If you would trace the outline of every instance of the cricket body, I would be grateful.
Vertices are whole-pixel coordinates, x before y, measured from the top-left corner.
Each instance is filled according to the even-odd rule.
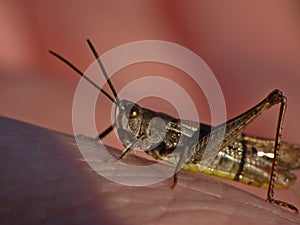
[[[272,98],[281,98],[281,91],[275,90],[263,101],[245,113],[217,127],[212,127],[208,125],[189,121],[179,120],[168,115],[143,108],[138,105],[126,100],[121,100],[119,106],[116,107],[116,125],[119,138],[126,148],[121,157],[122,158],[126,157],[132,149],[136,148],[144,150],[148,154],[155,158],[178,165],[182,152],[191,152],[189,158],[181,168],[194,171],[200,171],[207,174],[211,174],[264,188],[269,188],[270,174],[274,157],[273,151],[275,141],[271,139],[265,139],[249,135],[242,132],[248,124],[252,121],[263,111],[267,108],[272,106],[274,102],[267,104]],[[281,155],[282,159],[278,168],[275,185],[275,189],[287,189],[295,183],[297,177],[288,170],[299,168],[300,160],[300,146],[282,142],[280,147],[285,150]],[[203,156],[202,151],[210,137],[211,132],[215,132],[225,126],[226,130],[223,142],[209,164],[202,165]],[[190,140],[198,128],[200,128],[199,138],[195,144],[189,144]],[[155,123],[155,118],[163,119],[165,127],[156,127],[162,124]],[[180,150],[174,153],[175,148]],[[219,138],[216,135],[211,138]],[[289,154],[292,150],[294,155]],[[163,140],[159,138],[163,135]],[[298,158],[294,153],[298,153]]]
[[[258,104],[244,113],[217,126],[212,126],[202,123],[178,119],[164,113],[157,112],[144,108],[133,102],[126,100],[119,100],[117,93],[110,80],[99,56],[91,42],[87,41],[113,93],[114,98],[102,89],[71,63],[55,52],[49,52],[69,66],[112,101],[115,105],[115,122],[97,137],[97,140],[102,139],[116,127],[119,139],[125,147],[119,159],[127,157],[134,149],[141,149],[154,158],[176,165],[172,187],[174,188],[177,182],[179,172],[181,168],[194,171],[200,171],[204,173],[234,180],[268,189],[266,201],[291,209],[295,215],[299,215],[298,208],[288,203],[274,199],[274,189],[286,189],[295,184],[296,177],[291,170],[300,168],[300,145],[287,143],[281,141],[282,126],[286,108],[287,98],[278,90],[274,90]],[[252,136],[244,133],[245,128],[266,110],[277,104],[280,106],[276,135],[275,139],[268,139]],[[210,143],[220,143],[209,145],[214,150],[209,154],[204,154]]]

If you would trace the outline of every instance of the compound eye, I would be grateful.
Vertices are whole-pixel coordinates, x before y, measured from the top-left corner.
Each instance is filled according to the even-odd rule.
[[[134,105],[131,109],[130,113],[129,114],[129,119],[133,119],[137,117],[139,113],[139,111],[137,107],[135,106]]]

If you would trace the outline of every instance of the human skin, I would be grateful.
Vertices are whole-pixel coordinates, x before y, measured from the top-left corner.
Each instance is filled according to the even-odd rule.
[[[1,79],[0,86],[1,114],[67,133],[72,134],[72,101],[78,79],[69,68],[63,65],[48,54],[49,49],[57,51],[73,61],[79,68],[86,69],[94,59],[85,44],[86,38],[90,38],[101,54],[121,44],[147,39],[156,39],[178,43],[190,49],[203,58],[212,70],[219,82],[224,94],[229,119],[248,109],[276,88],[281,89],[288,98],[288,106],[283,135],[284,141],[299,142],[298,128],[299,124],[299,67],[300,50],[299,39],[299,20],[296,11],[298,5],[297,1],[252,1],[241,3],[237,1],[228,1],[223,5],[198,1],[190,1],[189,3],[152,1],[140,3],[139,1],[121,2],[97,1],[88,3],[79,1],[71,3],[58,1],[45,2],[35,1],[17,1],[13,2],[2,2],[2,22],[1,60]],[[267,113],[246,131],[261,136],[274,137],[277,111]],[[110,124],[110,102],[101,99],[100,110],[96,120],[99,132]],[[128,82],[137,78],[142,74],[140,68],[129,68],[125,76],[116,76],[113,81],[119,91]],[[196,96],[194,100],[205,122],[209,122],[209,112],[198,95],[198,89],[185,86],[191,96]],[[157,67],[151,70],[155,75],[163,75],[181,84],[180,72]],[[298,205],[293,193],[289,192],[282,200]],[[109,136],[104,142],[120,148]],[[160,110],[165,105],[156,105],[154,110]],[[265,199],[265,190],[261,190],[259,195]],[[257,192],[258,188],[252,188],[251,193]]]
[[[80,153],[75,142],[74,137],[7,118],[0,117],[1,126],[0,132],[1,138],[1,204],[1,224],[142,224],[250,224],[255,224],[258,218],[265,224],[296,224],[300,222],[300,218],[295,216],[276,206],[270,204],[255,196],[197,173],[181,171],[179,182],[175,189],[171,189],[171,179],[148,186],[125,186],[108,180],[91,169]],[[107,151],[96,142],[90,139],[84,140],[84,145],[91,151]],[[139,166],[143,166],[147,164],[146,160],[131,156],[126,162]],[[128,179],[137,179],[136,174],[128,170],[117,171],[118,176],[122,176]],[[107,174],[115,174],[116,172],[108,161],[102,163],[103,171]],[[118,155],[118,150],[110,149],[111,154]]]

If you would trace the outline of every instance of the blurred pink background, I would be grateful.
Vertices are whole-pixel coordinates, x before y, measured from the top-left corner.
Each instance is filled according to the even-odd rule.
[[[193,51],[205,61],[214,73],[223,91],[227,107],[228,119],[236,116],[254,105],[275,88],[281,89],[288,98],[288,105],[283,136],[284,140],[292,142],[300,142],[299,127],[300,99],[300,4],[298,0],[255,0],[241,1],[235,0],[223,1],[137,1],[60,1],[14,0],[16,1],[0,1],[0,24],[1,28],[0,43],[0,91],[1,115],[35,124],[66,133],[72,134],[72,103],[74,93],[79,77],[71,70],[48,53],[50,49],[58,52],[67,58],[84,71],[94,59],[87,46],[86,39],[90,37],[100,54],[121,44],[141,40],[162,40],[176,43],[186,47]],[[180,71],[161,65],[148,65],[142,66],[137,65],[120,71],[123,76],[116,74],[113,81],[118,90],[151,68],[151,73],[171,78],[183,85],[193,97],[204,122],[209,123],[210,112],[197,87],[189,81],[185,81]],[[278,108],[274,109],[262,116],[246,130],[250,133],[266,137],[274,137]],[[110,105],[108,100],[97,104],[97,125],[100,132],[109,125]],[[171,108],[161,102],[152,107],[166,111]],[[293,204],[298,204],[293,194],[287,192]],[[239,185],[254,193],[259,189]],[[106,142],[113,145],[111,137]],[[264,190],[258,194],[265,197]]]

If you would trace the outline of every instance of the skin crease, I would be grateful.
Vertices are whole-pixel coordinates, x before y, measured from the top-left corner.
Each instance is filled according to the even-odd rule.
[[[12,2],[1,2],[1,18],[2,36],[0,57],[1,78],[0,87],[1,115],[29,122],[67,133],[72,134],[72,101],[78,78],[70,69],[50,56],[47,52],[51,48],[72,60],[79,68],[86,69],[93,59],[84,40],[90,37],[100,54],[121,44],[139,40],[150,39],[164,40],[180,44],[192,50],[202,58],[213,71],[220,84],[226,101],[228,118],[238,115],[259,101],[275,88],[281,89],[288,97],[288,106],[283,135],[284,141],[299,142],[298,128],[299,96],[299,61],[300,55],[298,5],[297,1],[248,1],[241,3],[237,1],[227,1],[224,5],[202,1],[191,1],[187,4],[179,1],[148,1],[141,3],[137,1],[119,2],[93,1],[88,3],[79,1],[71,3],[58,1],[45,2],[35,1],[16,1]],[[274,137],[277,111],[273,110],[262,117],[247,130],[255,135]],[[113,79],[118,91],[128,82],[138,77],[146,67],[127,68]],[[96,120],[99,131],[105,129],[110,122],[110,102],[101,98],[99,115]],[[212,224],[234,224],[232,214],[238,210],[238,215],[251,211],[243,204],[237,206],[235,202],[226,202],[232,210],[229,214],[224,213],[224,219],[215,220]],[[174,220],[178,223],[194,216],[183,209],[184,198],[176,200],[172,195],[172,202],[181,201],[182,209],[161,221],[163,225]],[[154,74],[166,76],[181,84],[186,82],[180,78],[180,72],[159,65],[151,69]],[[259,218],[272,224],[278,217],[254,210],[249,216],[244,218],[244,223],[254,221],[248,218]],[[205,122],[209,121],[209,112],[203,102],[203,98],[197,96],[194,100]],[[186,191],[190,187],[189,180],[199,176],[194,174],[180,179],[180,183],[176,195]],[[156,196],[164,196],[169,190],[169,183],[158,184],[159,189],[151,189]],[[133,215],[129,208],[120,219],[124,221],[144,216],[148,213]],[[276,197],[297,205],[297,200],[292,191],[286,197],[276,193]],[[194,213],[199,216],[204,215],[208,219],[216,219],[216,212],[222,209]],[[95,185],[99,185],[97,178],[78,169],[80,174]],[[10,218],[24,213],[24,205],[9,213]],[[18,160],[20,171],[26,156],[10,155],[10,158]],[[77,211],[61,210],[61,217],[55,217],[57,222],[66,215],[73,215]],[[23,200],[26,196],[24,192],[37,187],[26,186],[25,190],[19,189],[18,196]],[[186,88],[192,96],[198,95],[199,90],[187,84]],[[104,142],[121,149],[110,135]],[[266,191],[250,187],[251,193],[259,191],[259,196],[265,198]],[[262,208],[272,207],[275,214],[282,211],[261,201]],[[192,188],[210,188],[205,184],[198,184],[198,178]],[[70,174],[66,172],[61,176],[72,176],[74,166],[69,168]],[[30,178],[32,170],[28,170],[23,178]],[[218,207],[219,201],[214,204],[208,201],[209,207]],[[247,202],[246,196],[241,194],[239,201]],[[279,218],[289,218],[289,221],[296,221],[288,214]],[[150,189],[142,189],[141,194],[148,194]],[[191,205],[197,195],[189,196]],[[160,110],[164,105],[156,105],[154,110]],[[125,188],[127,196],[134,190]],[[46,165],[50,170],[54,169],[51,163]],[[234,189],[232,198],[240,192]],[[46,148],[44,154],[50,154],[51,150]],[[118,212],[106,211],[116,216]],[[67,183],[63,181],[62,187],[67,187]],[[49,198],[51,190],[44,196]],[[153,213],[164,213],[153,209]],[[106,199],[112,205],[113,199]],[[38,215],[31,214],[33,220]],[[190,205],[190,209],[199,207]],[[12,200],[16,195],[9,195]],[[166,210],[171,206],[164,205]],[[9,144],[1,140],[1,144]],[[242,183],[238,187],[246,187]],[[89,207],[97,207],[96,203]],[[150,223],[158,222],[150,219]],[[38,184],[39,179],[33,179]],[[122,189],[124,194],[124,187],[116,187]],[[128,197],[128,202],[134,200]],[[79,216],[89,216],[83,213]],[[142,208],[142,204],[135,207]]]

